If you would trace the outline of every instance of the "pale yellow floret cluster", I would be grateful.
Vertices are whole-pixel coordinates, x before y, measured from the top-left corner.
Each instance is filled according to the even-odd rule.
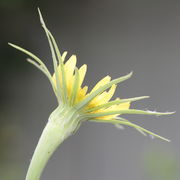
[[[82,100],[88,95],[111,81],[111,77],[107,76],[100,80],[89,93],[87,93],[88,89],[88,86],[84,86],[82,85],[86,74],[87,69],[87,65],[85,64],[78,69],[79,75],[79,80],[78,89],[76,97],[75,104],[79,103]],[[73,86],[75,79],[75,71],[77,59],[75,55],[73,55],[64,63],[67,52],[64,52],[62,56],[62,60],[64,64],[65,77],[66,79],[67,91],[68,99],[70,99],[71,94],[73,90]],[[105,91],[98,95],[92,100],[91,100],[85,108],[87,110],[96,107],[100,105],[105,104],[110,101],[114,94],[116,89],[116,85],[114,83],[109,90]],[[104,108],[90,112],[91,113],[107,112],[111,111],[128,110],[130,106],[130,102],[125,102],[127,103],[116,104],[118,105],[113,105],[107,108]],[[62,74],[60,64],[58,67],[58,77],[60,81],[60,85],[62,88]],[[113,115],[109,115],[101,117],[99,118],[105,120],[106,120],[114,118],[120,114],[115,114]],[[56,88],[56,81],[55,72],[52,78],[54,84]],[[118,97],[116,100],[119,99]],[[98,119],[99,117],[95,118]]]

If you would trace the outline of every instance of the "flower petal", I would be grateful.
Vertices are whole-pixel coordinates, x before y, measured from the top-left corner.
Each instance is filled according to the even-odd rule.
[[[87,65],[85,64],[79,68],[79,86],[81,87],[82,84],[84,80],[86,73],[87,69]]]
[[[127,103],[124,103],[117,105],[117,109],[115,110],[126,110],[130,108],[130,102],[125,102]]]
[[[67,86],[68,92],[68,96],[71,94],[72,88],[74,81],[74,80],[73,76],[76,65],[77,60],[75,55],[72,55],[69,59],[65,64],[64,66],[66,77]]]
[[[106,90],[110,88],[113,84],[117,84],[122,82],[128,79],[132,76],[132,72],[130,73],[129,74],[113,80],[109,82],[104,85],[99,87],[98,89],[93,91],[93,93],[91,90],[91,93],[87,95],[85,99],[84,99],[75,106],[76,109],[79,110],[83,108],[91,101],[97,96],[102,93]]]
[[[65,69],[67,82],[68,81],[71,79],[72,79],[73,75],[76,65],[77,60],[75,55],[72,55],[69,59],[65,64]],[[69,82],[68,83],[69,85]]]
[[[91,91],[91,94],[93,92],[102,86],[103,86],[108,83],[110,82],[111,78],[110,76],[107,76],[105,77],[98,82]]]
[[[109,91],[107,93],[106,91],[96,97],[89,103],[88,108],[88,109],[91,108],[95,107],[102,104],[106,103],[111,99],[114,94],[116,87],[116,85],[112,85]]]
[[[84,86],[83,88],[79,88],[78,93],[78,95],[76,99],[76,103],[77,103],[82,100],[86,97],[87,89],[88,91],[88,86]]]
[[[62,60],[64,63],[65,58],[67,54],[67,51],[64,51],[62,55]]]

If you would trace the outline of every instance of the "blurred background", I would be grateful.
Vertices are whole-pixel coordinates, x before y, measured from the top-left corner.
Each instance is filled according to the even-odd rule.
[[[124,98],[149,95],[150,99],[131,104],[133,108],[146,109],[161,111],[177,111],[174,115],[161,117],[131,116],[125,116],[130,120],[140,125],[172,140],[169,144],[158,139],[153,139],[143,136],[133,129],[128,127],[123,130],[117,129],[110,125],[92,123],[88,122],[83,124],[77,133],[64,142],[51,159],[43,173],[42,180],[85,180],[105,180],[179,180],[180,176],[180,135],[179,131],[180,121],[179,109],[180,105],[180,22],[180,1],[176,0],[85,0],[53,0],[49,1],[41,0],[0,0],[0,83],[0,180],[23,180],[35,147],[50,114],[57,105],[55,97],[48,81],[43,74],[26,62],[27,56],[8,46],[8,41],[17,44],[29,50],[39,56],[45,62],[52,72],[52,61],[46,37],[40,25],[37,10],[38,5],[45,18],[47,25],[58,41],[61,51],[67,50],[69,56],[76,53],[78,60],[78,66],[88,63],[88,70],[85,83],[91,87],[106,74],[115,78],[126,74],[133,70],[134,74],[132,78],[119,86],[115,95]]]

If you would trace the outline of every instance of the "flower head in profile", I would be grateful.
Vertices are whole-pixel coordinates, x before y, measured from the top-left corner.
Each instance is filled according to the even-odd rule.
[[[121,117],[121,115],[128,114],[160,115],[172,114],[168,112],[164,113],[149,111],[139,110],[131,108],[131,102],[143,99],[148,98],[148,96],[137,97],[133,98],[123,99],[118,98],[111,100],[115,92],[117,84],[118,84],[130,78],[132,74],[132,72],[122,77],[112,80],[110,76],[106,76],[97,83],[92,90],[88,90],[88,86],[82,85],[86,74],[87,69],[87,65],[82,65],[79,69],[76,65],[77,60],[75,55],[73,55],[68,59],[66,58],[67,52],[61,54],[54,38],[50,31],[47,28],[41,14],[39,10],[40,19],[42,26],[44,29],[49,43],[53,61],[54,72],[52,76],[45,64],[36,56],[30,52],[16,45],[9,43],[13,47],[29,55],[33,59],[28,59],[28,61],[35,66],[45,74],[49,80],[52,86],[54,92],[57,98],[58,104],[58,110],[60,113],[56,113],[56,119],[58,119],[58,123],[64,123],[60,117],[59,119],[59,114],[63,114],[64,111],[71,111],[71,117],[68,121],[68,123],[75,124],[74,132],[83,121],[90,121],[108,123],[121,126],[129,126],[134,128],[140,132],[145,135],[149,134],[153,136],[164,140],[169,141],[169,140],[145,129],[133,123],[128,120]]]

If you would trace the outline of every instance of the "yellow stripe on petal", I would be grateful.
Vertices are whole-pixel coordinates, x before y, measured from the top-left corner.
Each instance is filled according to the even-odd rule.
[[[117,106],[118,110],[126,110],[130,108],[130,102],[125,102],[127,103],[124,103],[117,105],[118,107]]]
[[[88,90],[88,86],[84,86],[82,89],[81,94],[82,97],[86,96],[86,94]]]
[[[106,95],[102,101],[102,104],[107,103],[113,96],[115,92],[117,85],[113,84],[115,85],[112,85],[112,87],[110,89],[106,94]]]
[[[106,103],[111,99],[114,94],[116,87],[116,85],[112,85],[112,86],[108,92],[106,92],[106,91],[96,97],[89,103],[88,108],[92,108],[99,105]]]
[[[79,88],[78,93],[76,100],[76,103],[80,101],[86,97],[87,89],[88,91],[88,86],[86,86],[82,88]]]

